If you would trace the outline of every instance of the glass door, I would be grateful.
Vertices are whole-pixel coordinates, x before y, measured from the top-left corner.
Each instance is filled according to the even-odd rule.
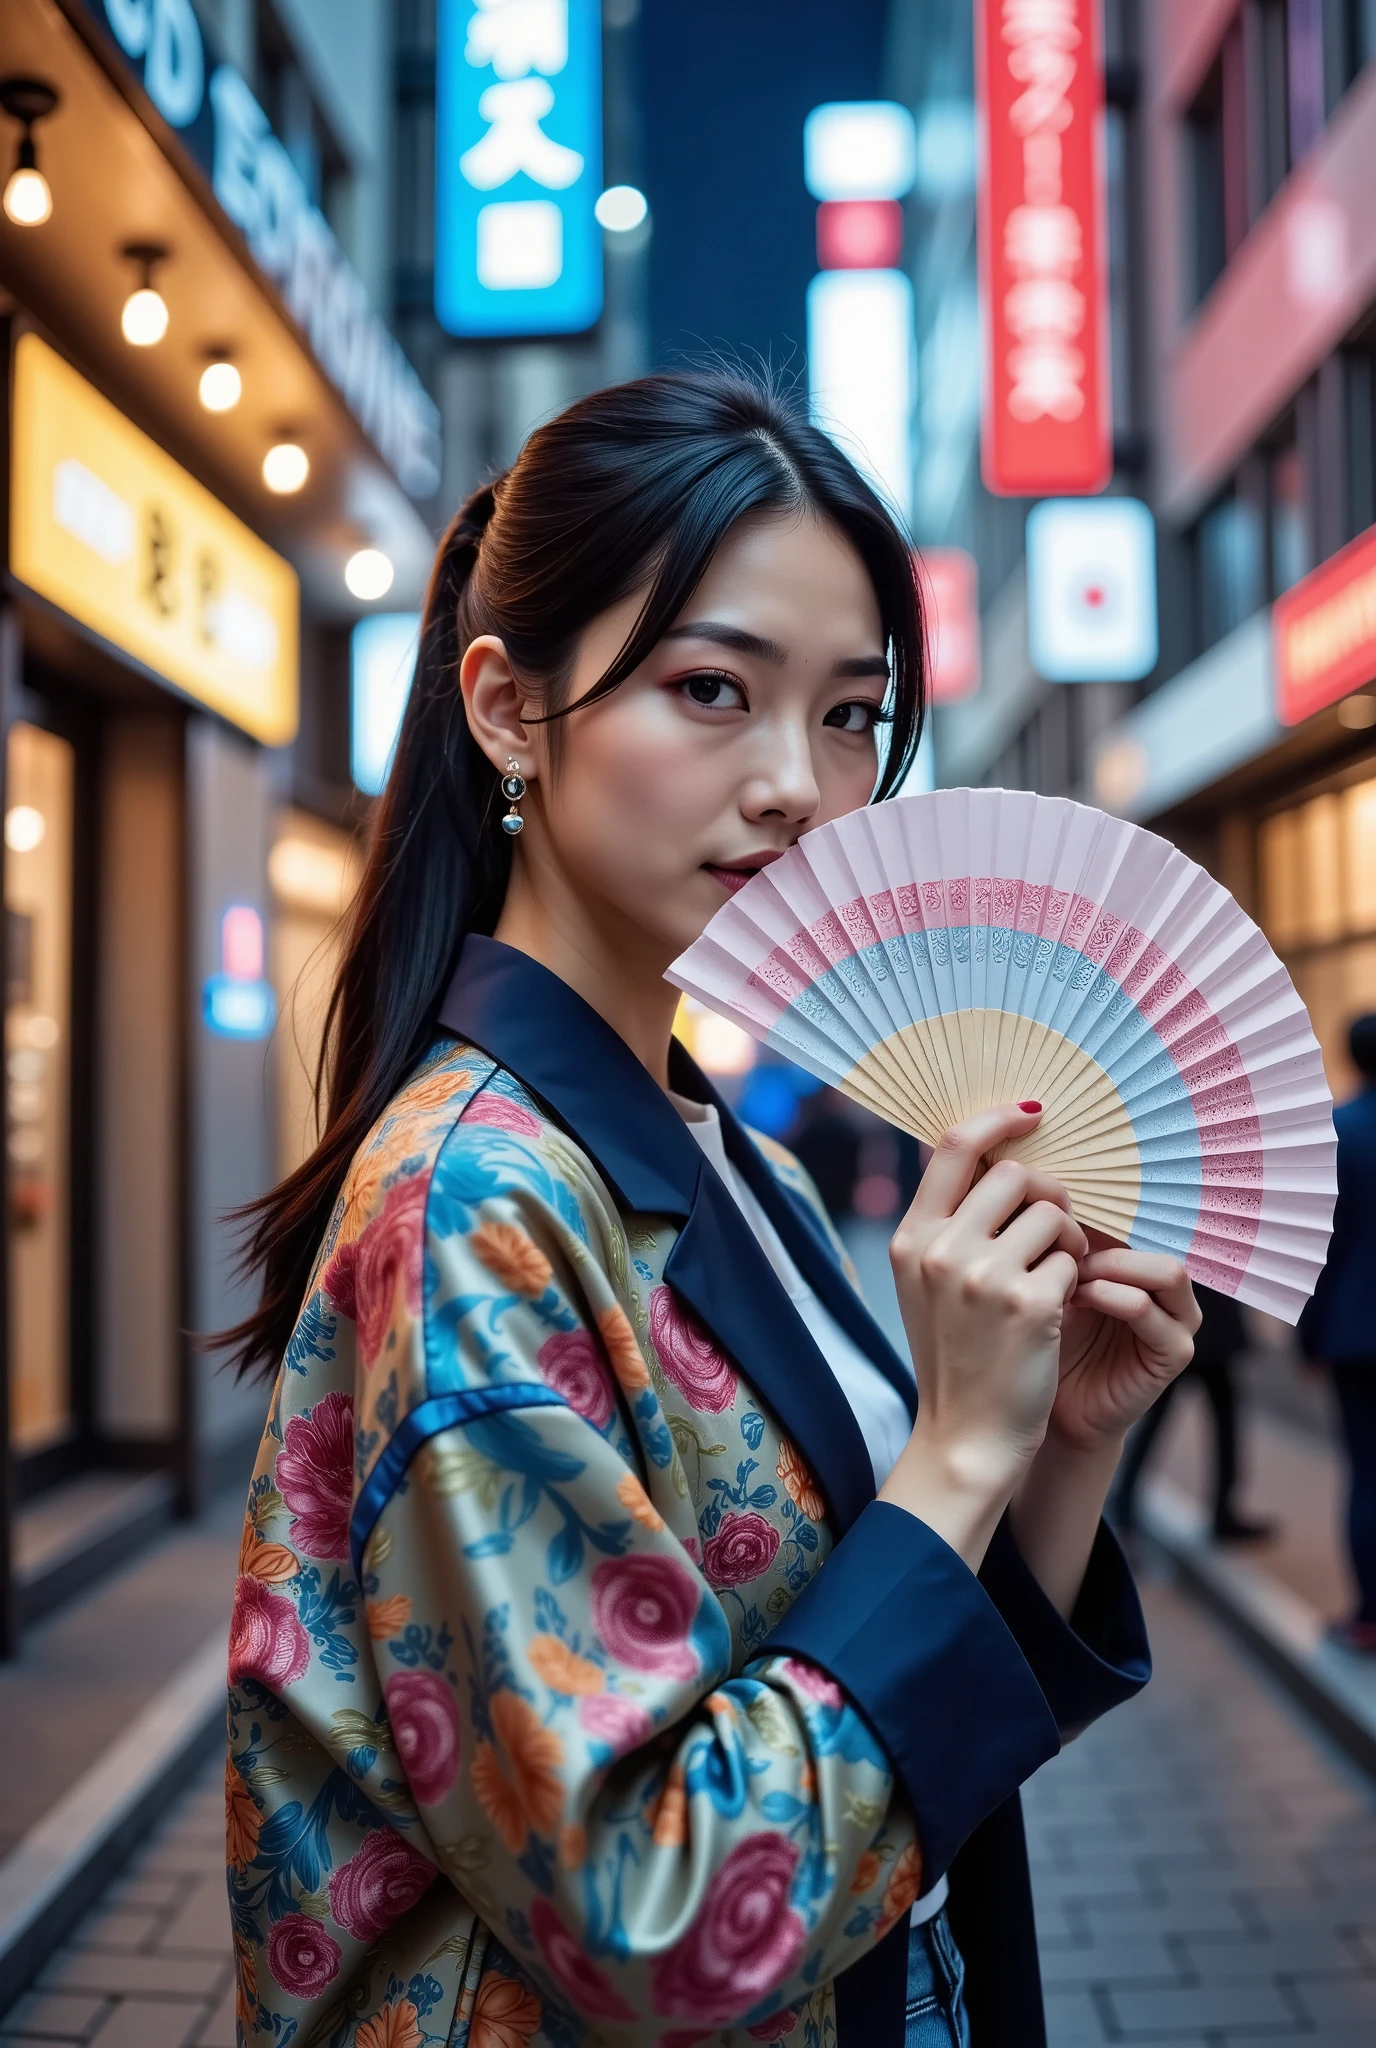
[[[5,1139],[8,1157],[9,1207],[7,1230],[10,1283],[10,1405],[12,1446],[22,1456],[65,1438],[72,1426],[69,1305],[71,1252],[71,1014],[75,752],[67,739],[23,721],[10,726],[6,749],[6,805],[4,821],[4,895],[6,936],[5,1053]]]

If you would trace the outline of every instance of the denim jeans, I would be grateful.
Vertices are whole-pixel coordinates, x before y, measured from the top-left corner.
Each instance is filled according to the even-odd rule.
[[[964,1967],[944,1910],[910,1931],[905,2048],[969,2048],[970,2038],[963,1997]]]

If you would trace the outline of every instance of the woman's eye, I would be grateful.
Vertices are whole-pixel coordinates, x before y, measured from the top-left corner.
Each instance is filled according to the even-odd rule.
[[[691,701],[706,708],[723,709],[747,708],[743,688],[730,676],[708,672],[688,677],[682,685]]]
[[[856,700],[834,707],[824,718],[824,725],[831,728],[858,734],[870,731],[881,721],[883,707],[866,701]]]

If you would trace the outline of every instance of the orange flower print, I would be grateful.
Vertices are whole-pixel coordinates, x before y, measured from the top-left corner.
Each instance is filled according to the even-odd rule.
[[[227,1757],[225,1779],[226,1833],[227,1855],[229,1862],[241,1869],[252,1863],[256,1854],[262,1815],[232,1761]]]
[[[574,1653],[557,1637],[542,1633],[533,1637],[528,1647],[529,1660],[542,1681],[554,1692],[569,1697],[587,1696],[604,1691],[605,1675],[598,1666]]]
[[[491,1744],[480,1743],[471,1771],[475,1794],[513,1854],[522,1846],[528,1826],[549,1837],[556,1831],[563,1805],[563,1788],[558,1769],[563,1760],[563,1741],[556,1732],[543,1726],[531,1704],[510,1691],[501,1691],[491,1700],[493,1728],[510,1764],[509,1777]]]
[[[880,1873],[881,1865],[877,1853],[872,1850],[867,1850],[861,1856],[849,1889],[852,1895],[860,1895],[870,1890],[877,1880]]]
[[[469,1235],[468,1243],[473,1252],[501,1283],[513,1292],[533,1299],[543,1295],[553,1282],[553,1272],[550,1263],[531,1238],[514,1225],[498,1222],[489,1222],[481,1225]]]
[[[412,1606],[410,1597],[398,1594],[381,1600],[367,1602],[366,1609],[369,1637],[375,1641],[389,1641],[401,1635],[410,1617]]]
[[[541,2019],[542,2005],[538,1996],[514,1980],[491,1971],[483,1977],[478,1990],[467,2040],[470,2048],[528,2048]]]
[[[653,1820],[653,1839],[655,1846],[676,1848],[682,1845],[687,1836],[687,1804],[684,1769],[676,1763],[671,1768]]]
[[[484,1741],[477,1745],[470,1772],[474,1794],[483,1810],[496,1828],[505,1846],[514,1855],[522,1849],[527,1832],[525,1816],[514,1788],[504,1773],[493,1745]]]
[[[359,2027],[354,2038],[355,2048],[424,2048],[424,2038],[420,2030],[418,2010],[410,2000],[403,2000],[383,2006],[377,2014]]]
[[[568,1823],[559,1830],[558,1848],[560,1865],[566,1870],[577,1870],[582,1868],[587,1860],[587,1829],[580,1823]]]
[[[620,1306],[615,1304],[599,1313],[597,1323],[616,1378],[623,1391],[628,1394],[640,1392],[650,1385],[649,1373],[630,1322]]]
[[[438,1070],[422,1074],[402,1092],[393,1106],[392,1115],[422,1113],[432,1110],[448,1110],[452,1105],[454,1096],[468,1087],[471,1077],[469,1070],[442,1066]]]
[[[785,1437],[781,1442],[776,1469],[777,1475],[800,1513],[812,1522],[821,1522],[826,1514],[825,1502],[810,1470],[791,1441]]]
[[[259,1539],[251,1523],[246,1521],[241,1542],[238,1569],[240,1575],[250,1577],[269,1585],[282,1584],[297,1576],[300,1570],[300,1563],[294,1552],[287,1546]]]
[[[878,1932],[883,1932],[908,1912],[922,1892],[922,1865],[920,1849],[915,1841],[908,1844],[900,1854],[891,1871],[884,1892]]]
[[[662,1530],[665,1525],[662,1517],[653,1505],[640,1480],[634,1473],[628,1472],[616,1483],[616,1497],[635,1522],[652,1531]]]

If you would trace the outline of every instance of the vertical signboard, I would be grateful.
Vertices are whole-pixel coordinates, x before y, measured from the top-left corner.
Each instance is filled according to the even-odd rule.
[[[975,0],[977,87],[981,133],[979,256],[985,356],[981,444],[983,477],[990,491],[1004,495],[1079,494],[1102,490],[1112,472],[1108,341],[1103,69],[1100,0]]]
[[[601,11],[599,0],[439,0],[437,78],[435,309],[442,328],[460,337],[584,332],[598,320],[602,304],[602,240],[593,210],[601,189]]]
[[[966,550],[953,547],[925,548],[914,558],[925,608],[929,654],[929,700],[933,705],[960,701],[977,693],[981,679],[981,654],[977,562]]]

